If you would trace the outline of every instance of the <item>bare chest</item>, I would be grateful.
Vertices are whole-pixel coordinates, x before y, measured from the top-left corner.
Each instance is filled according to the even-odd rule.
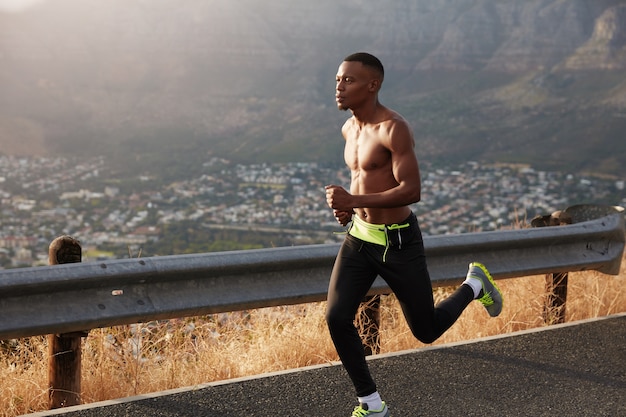
[[[344,154],[344,158],[347,165],[352,171],[367,171],[380,169],[387,166],[390,162],[390,153],[388,149],[384,147],[380,140],[377,136],[365,131],[353,135],[349,135],[346,139]]]

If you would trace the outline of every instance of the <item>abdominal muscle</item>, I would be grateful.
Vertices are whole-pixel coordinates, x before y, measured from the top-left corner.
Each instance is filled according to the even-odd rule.
[[[350,190],[353,195],[362,195],[383,192],[398,186],[398,184],[391,174],[391,171],[385,170],[377,170],[369,172],[359,171],[352,171],[352,178]],[[408,206],[398,206],[400,207],[370,208],[365,207],[354,209],[355,213],[363,220],[369,223],[376,224],[386,224],[388,225],[401,223],[409,217],[411,210]]]

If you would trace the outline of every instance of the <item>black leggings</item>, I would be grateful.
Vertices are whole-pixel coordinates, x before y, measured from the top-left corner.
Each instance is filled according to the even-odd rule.
[[[435,307],[431,283],[425,259],[422,235],[414,215],[410,219],[411,227],[392,231],[390,233],[401,233],[402,247],[391,245],[387,251],[384,262],[385,246],[365,242],[350,235],[346,236],[336,259],[329,284],[326,318],[331,336],[339,356],[355,387],[358,396],[365,396],[374,393],[377,389],[369,371],[362,342],[354,323],[355,314],[378,274],[384,279],[397,297],[407,322],[414,336],[423,343],[431,343],[441,336],[457,319],[474,297],[473,291],[468,285],[462,285],[452,294]]]

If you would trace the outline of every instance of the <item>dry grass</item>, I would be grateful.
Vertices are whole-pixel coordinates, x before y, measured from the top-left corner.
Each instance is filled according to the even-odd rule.
[[[92,330],[83,343],[82,397],[86,403],[220,380],[329,362],[338,360],[323,318],[325,303],[262,309],[251,311]],[[543,326],[545,291],[545,276],[536,276],[499,281],[505,296],[505,309],[499,318],[489,318],[479,303],[472,303],[460,319],[436,344],[465,340]],[[0,345],[0,378],[2,385],[0,396],[0,417],[10,417],[47,409],[47,349],[45,337],[34,337]],[[593,272],[570,273],[566,320],[571,321],[626,312],[626,259],[619,276],[609,276]],[[381,308],[381,352],[391,352],[425,346],[412,337],[393,296],[383,297]],[[446,289],[436,289],[437,298],[447,295]]]

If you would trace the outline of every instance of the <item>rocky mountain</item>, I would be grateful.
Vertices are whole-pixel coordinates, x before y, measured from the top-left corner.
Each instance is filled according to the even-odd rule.
[[[463,159],[530,163],[540,168],[578,170],[626,177],[626,140],[626,1],[612,0],[350,0],[338,1],[241,0],[43,0],[19,13],[0,8],[0,152],[23,154],[108,154],[116,157],[121,167],[148,170],[181,163],[198,164],[210,153],[239,160],[319,160],[339,163],[341,144],[339,127],[348,114],[336,111],[333,100],[334,74],[343,56],[364,49],[378,55],[385,64],[387,73],[381,101],[402,112],[414,127],[419,157],[448,163]]]

